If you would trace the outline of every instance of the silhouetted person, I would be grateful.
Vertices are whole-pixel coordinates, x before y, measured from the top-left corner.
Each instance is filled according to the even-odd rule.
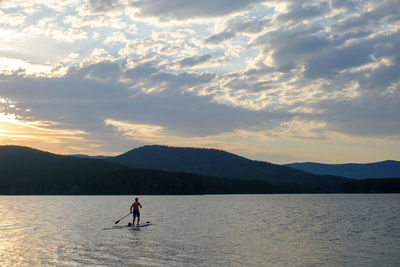
[[[133,202],[130,208],[130,213],[133,213],[133,224],[134,226],[136,217],[138,217],[137,223],[137,227],[138,225],[139,227],[140,217],[139,207],[142,208],[142,206],[138,200],[138,198],[135,198],[135,202]]]

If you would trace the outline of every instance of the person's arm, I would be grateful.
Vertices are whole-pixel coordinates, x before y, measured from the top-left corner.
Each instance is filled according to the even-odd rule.
[[[132,213],[133,203],[130,208],[130,213]]]
[[[142,207],[141,203],[140,202],[139,205],[141,209]]]

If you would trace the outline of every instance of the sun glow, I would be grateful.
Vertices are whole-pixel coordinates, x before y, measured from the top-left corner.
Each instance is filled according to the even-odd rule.
[[[10,144],[27,146],[49,150],[59,153],[69,153],[68,150],[74,151],[74,149],[69,149],[70,146],[78,147],[80,143],[87,143],[88,141],[85,137],[87,133],[81,130],[58,128],[60,124],[50,121],[36,121],[23,118],[15,114],[1,112],[0,115],[0,145]]]
[[[3,57],[0,57],[0,74],[11,74],[15,72],[20,71],[26,75],[41,76],[59,76],[65,74],[67,68],[63,66],[59,65],[54,66],[47,64],[33,64],[29,62],[19,59]]]

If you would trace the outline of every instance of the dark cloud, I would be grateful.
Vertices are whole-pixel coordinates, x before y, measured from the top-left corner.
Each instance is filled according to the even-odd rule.
[[[224,41],[229,40],[235,37],[239,33],[260,33],[269,21],[269,19],[265,18],[258,19],[256,18],[239,17],[228,21],[226,28],[224,30],[217,34],[212,35],[204,39],[204,43],[209,44],[217,44]]]
[[[184,20],[194,18],[207,18],[227,15],[232,13],[250,9],[254,7],[255,4],[263,2],[263,0],[221,0],[217,1],[213,0],[196,1],[188,0],[155,0],[151,1],[141,0],[131,2],[132,6],[139,8],[141,16],[157,17],[161,20],[170,20],[168,19]]]
[[[250,48],[258,47],[264,54],[272,56],[274,65],[268,66],[263,64],[264,58],[253,68],[235,75],[231,74],[225,86],[233,90],[246,90],[252,92],[268,92],[272,89],[274,93],[267,93],[271,97],[276,96],[277,106],[281,97],[290,100],[284,109],[311,109],[317,113],[298,114],[298,118],[306,120],[324,122],[327,126],[319,130],[333,130],[341,133],[358,136],[398,136],[400,129],[400,116],[400,64],[400,32],[391,26],[399,22],[398,7],[394,1],[384,1],[380,4],[367,9],[360,3],[352,2],[337,4],[334,8],[344,8],[345,12],[334,16],[332,21],[323,19],[329,10],[327,5],[310,7],[308,11],[296,4],[291,5],[288,13],[278,17],[278,21],[272,21],[277,29],[259,36],[249,44]],[[314,18],[315,23],[303,23],[303,19]],[[281,77],[278,79],[265,80],[265,77]],[[289,22],[282,27],[281,21]],[[295,12],[296,5],[300,8]]]
[[[346,16],[339,20],[334,24],[332,28],[335,33],[341,33],[350,31],[359,32],[365,31],[369,28],[370,29],[374,28],[379,25],[383,26],[388,23],[398,21],[400,20],[400,7],[392,1],[382,1],[378,6],[372,9],[362,12],[350,12],[348,16]]]
[[[280,15],[276,18],[280,21],[293,21],[296,23],[298,23],[305,19],[308,20],[318,16],[322,16],[328,13],[330,10],[329,4],[325,2],[321,2],[315,3],[299,1],[295,1],[290,3],[288,7],[288,12]]]
[[[333,100],[321,101],[315,105],[316,107],[324,113],[316,117],[321,120],[328,122],[326,129],[338,131],[357,136],[365,136],[374,137],[378,136],[382,137],[389,136],[398,136],[400,132],[400,124],[398,123],[400,120],[400,91],[395,92],[397,93],[384,96],[374,95],[370,95],[366,96],[361,99],[351,101],[347,100]]]
[[[273,31],[258,37],[257,39],[253,41],[250,47],[256,46],[260,46],[265,53],[269,53],[273,51],[272,55],[275,63],[280,71],[287,72],[296,67],[299,62],[307,61],[307,58],[319,55],[324,52],[323,50],[327,48],[335,46],[335,40],[331,40],[326,36],[313,34],[321,28],[319,28],[300,24],[301,25],[288,29],[281,29]]]
[[[371,56],[374,51],[372,47],[361,43],[341,48],[333,48],[317,56],[311,58],[307,61],[306,66],[307,69],[306,74],[307,77],[312,79],[323,78],[334,78],[339,72],[349,68],[363,65],[372,62]]]
[[[392,58],[391,65],[388,66],[383,64],[376,68],[372,71],[368,70],[363,71],[357,75],[361,75],[356,77],[358,79],[364,91],[373,91],[381,93],[384,93],[391,85],[399,82],[400,78],[398,74],[400,73],[400,57],[394,58]],[[351,78],[355,79],[355,77]]]
[[[247,129],[258,126],[261,124],[268,124],[270,128],[276,127],[280,121],[290,119],[294,115],[284,112],[269,113],[264,111],[253,111],[245,109],[217,103],[213,101],[211,96],[201,96],[191,93],[181,93],[168,91],[164,91],[158,94],[141,94],[132,99],[131,115],[123,114],[117,118],[137,122],[141,122],[164,126],[169,130],[188,136],[202,136],[218,134],[233,131],[239,129]]]
[[[119,3],[117,2],[119,1],[111,0],[89,0],[89,2],[87,4],[88,9],[93,13],[100,13],[118,10],[119,9],[121,8]]]
[[[193,57],[186,58],[179,61],[177,63],[181,68],[190,67],[188,68],[204,63],[208,61],[212,58],[212,56],[207,54],[204,54],[204,55]]]
[[[121,73],[121,67],[120,63],[104,61],[103,62],[91,64],[83,68],[70,68],[68,74],[67,72],[67,77],[81,77],[90,79],[94,79],[105,82],[108,81],[118,81],[120,77]]]
[[[204,43],[209,44],[217,44],[227,40],[229,40],[235,37],[237,32],[229,30],[227,31],[221,32],[217,34],[215,34],[204,39]]]
[[[174,73],[168,72],[158,67],[156,63],[152,62],[145,62],[145,63],[136,65],[134,68],[128,68],[124,73],[124,78],[131,80],[133,84],[129,87],[138,90],[144,90],[151,89],[157,91],[171,90],[172,91],[180,91],[196,86],[205,85],[212,81],[215,77],[215,74],[209,73],[191,73],[183,72],[178,74]]]
[[[353,1],[349,0],[331,0],[331,4],[332,8],[337,9],[341,9],[352,10],[356,5],[357,4]]]
[[[332,24],[328,31],[324,24],[304,24],[300,23],[289,28],[281,27],[276,30],[260,36],[251,43],[249,47],[260,46],[266,54],[272,52],[272,57],[279,71],[288,73],[300,64],[306,67],[306,77],[311,79],[320,78],[332,78],[341,71],[351,68],[374,62],[377,55],[385,53],[386,49],[381,49],[385,42],[391,45],[398,39],[394,33],[380,35],[376,33],[382,28],[389,26],[386,21],[389,17],[392,21],[396,12],[396,8],[389,8],[395,6],[393,1],[382,2],[383,9],[380,5],[373,9],[369,9],[363,13],[342,15],[342,19]],[[397,53],[392,50],[385,55],[391,58]],[[293,16],[297,22],[301,22],[302,16],[297,17]],[[294,6],[299,4],[292,4],[290,11]],[[318,13],[322,18],[323,12]]]
[[[262,18],[256,18],[241,17],[228,21],[227,28],[238,33],[257,33],[261,32],[268,23],[270,21],[269,19],[264,17]]]
[[[124,74],[125,76],[136,83],[138,83],[151,78],[151,76],[158,75],[161,71],[157,66],[157,65],[151,62],[144,62],[146,63],[138,64],[133,68],[128,69]]]
[[[230,80],[224,84],[225,87],[236,91],[237,90],[245,90],[249,92],[257,92],[264,91],[275,88],[275,84],[274,82],[269,80],[267,81],[260,81],[260,76],[258,72],[258,75],[253,76],[248,73],[250,72],[246,72],[245,75],[239,75],[236,77],[232,77],[232,75]]]
[[[358,14],[346,18],[346,19],[341,20],[334,24],[333,28],[335,32],[341,32],[350,30],[355,28],[362,27],[366,26],[368,23],[368,19],[365,17]]]

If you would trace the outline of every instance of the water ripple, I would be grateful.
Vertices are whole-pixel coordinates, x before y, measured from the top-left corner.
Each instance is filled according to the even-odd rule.
[[[143,221],[151,220],[153,225],[137,231],[121,228],[112,229],[115,221],[128,211],[132,197],[126,196],[19,196],[0,196],[0,262],[2,266],[198,266],[329,266],[333,265],[364,266],[398,266],[400,261],[400,195],[220,195],[209,196],[141,196]],[[131,219],[127,218],[118,225],[125,224]],[[111,226],[111,230],[100,230]]]

